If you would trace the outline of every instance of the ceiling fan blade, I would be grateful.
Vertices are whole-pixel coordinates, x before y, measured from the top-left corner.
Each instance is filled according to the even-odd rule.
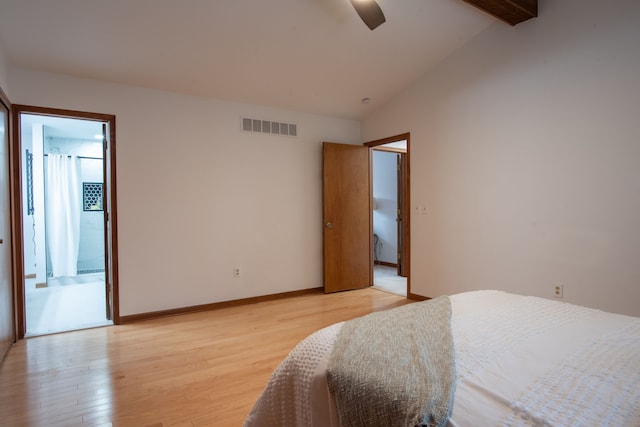
[[[386,21],[385,17],[381,9],[375,0],[350,0],[354,8],[358,14],[367,26],[372,30],[373,30]]]

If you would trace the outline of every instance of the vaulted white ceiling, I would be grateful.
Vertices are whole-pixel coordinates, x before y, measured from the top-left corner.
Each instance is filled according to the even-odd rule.
[[[372,32],[365,26],[347,0],[0,0],[0,37],[9,63],[14,66],[240,102],[271,106],[357,120],[378,108],[496,20],[460,0],[377,0],[388,21]],[[360,103],[365,96],[372,100],[367,104]]]

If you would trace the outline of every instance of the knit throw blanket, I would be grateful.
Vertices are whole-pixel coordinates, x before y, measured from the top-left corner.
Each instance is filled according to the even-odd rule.
[[[329,359],[327,377],[329,388],[336,401],[341,427],[380,426],[391,427],[442,426],[446,424],[452,408],[455,385],[454,351],[451,330],[451,305],[448,297],[444,296],[432,300],[410,304],[391,310],[378,312],[346,322],[339,333]]]

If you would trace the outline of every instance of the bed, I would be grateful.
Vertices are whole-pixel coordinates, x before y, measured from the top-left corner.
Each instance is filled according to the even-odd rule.
[[[450,308],[450,334],[453,347],[453,364],[450,405],[442,425],[455,427],[478,426],[640,426],[640,318],[609,313],[557,301],[496,291],[474,291],[446,297]],[[315,332],[297,345],[275,371],[245,422],[245,427],[264,426],[297,426],[336,427],[347,425],[388,425],[387,422],[344,422],[342,409],[328,380],[330,367],[334,365],[334,346],[338,346],[341,330],[348,327],[350,321],[336,324]],[[392,315],[397,310],[430,302],[413,303],[387,312]],[[411,334],[423,327],[403,327]],[[381,351],[378,345],[368,350],[375,355]],[[384,389],[386,384],[374,384],[372,390]],[[399,359],[396,354],[388,363],[392,365]]]

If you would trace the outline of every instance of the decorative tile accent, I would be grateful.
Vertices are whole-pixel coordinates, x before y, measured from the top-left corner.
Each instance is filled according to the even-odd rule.
[[[99,183],[83,182],[83,211],[103,211],[103,183]]]

